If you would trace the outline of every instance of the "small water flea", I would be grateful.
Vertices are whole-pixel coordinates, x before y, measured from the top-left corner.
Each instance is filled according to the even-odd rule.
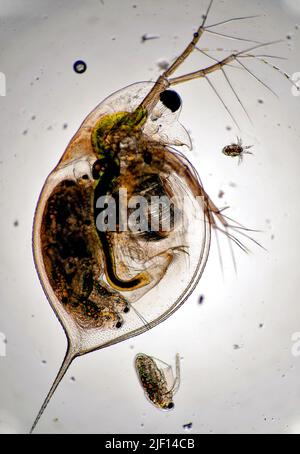
[[[179,354],[176,354],[176,375],[174,379],[172,367],[163,361],[139,352],[135,359],[135,368],[141,385],[147,398],[153,405],[162,410],[170,410],[174,408],[173,396],[178,391],[180,383],[180,359]]]
[[[243,160],[243,158],[245,154],[254,154],[249,151],[253,146],[244,146],[241,138],[237,137],[237,143],[234,143],[234,142],[229,145],[225,146],[222,151],[224,155],[232,157],[238,157],[239,159],[239,163],[240,165]]]
[[[76,73],[81,74],[85,72],[87,68],[87,64],[82,60],[78,60],[73,64],[73,68]]]

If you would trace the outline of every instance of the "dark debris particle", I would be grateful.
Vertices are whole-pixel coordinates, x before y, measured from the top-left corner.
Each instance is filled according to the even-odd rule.
[[[231,131],[232,129],[232,127],[231,126],[227,126],[226,129],[227,131]]]
[[[74,376],[73,376],[69,378],[71,379],[70,380],[73,382],[77,381],[76,380]]]
[[[73,64],[73,68],[74,70],[77,74],[81,74],[85,72],[87,68],[87,64],[82,60],[78,60]]]
[[[17,220],[15,220],[13,225],[15,226],[13,227],[18,227],[19,225],[19,221]]]
[[[262,323],[260,323],[259,326],[260,329],[264,328],[264,324]]]
[[[218,198],[222,199],[223,198],[225,194],[224,191],[220,190],[218,196]]]
[[[234,350],[239,350],[243,348],[239,345],[237,344],[234,344],[233,347]]]
[[[164,71],[168,69],[169,67],[170,66],[168,61],[163,59],[157,62],[157,65],[160,70],[164,70]]]
[[[68,124],[66,123],[63,124],[63,128],[65,131],[68,127]]]
[[[260,104],[264,104],[264,101],[262,99],[258,99],[258,103]]]
[[[59,420],[59,418],[54,418],[53,421],[55,423],[57,423]]]
[[[202,305],[203,304],[205,299],[204,295],[200,295],[199,299],[198,303],[199,301],[199,305]]]
[[[184,430],[191,430],[193,426],[193,423],[191,422],[186,424],[185,424],[182,426]]]
[[[46,360],[42,360],[42,364],[47,364],[47,361]]]
[[[142,34],[141,41],[143,43],[150,40],[159,39],[159,36],[149,35],[147,33],[143,35]]]
[[[27,129],[22,132],[23,135],[27,135],[28,134],[28,130]]]

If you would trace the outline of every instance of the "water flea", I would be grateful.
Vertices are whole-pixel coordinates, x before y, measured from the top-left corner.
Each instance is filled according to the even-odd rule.
[[[73,68],[74,70],[77,74],[81,74],[85,72],[87,68],[87,64],[82,60],[78,60],[73,64]]]
[[[230,88],[234,88],[234,71],[226,71],[229,65],[238,65],[257,79],[247,62],[252,59],[260,65],[261,59],[248,44],[237,54],[233,53],[209,66],[197,66],[193,72],[184,72],[180,67],[198,48],[198,40],[204,35],[217,33],[210,21],[202,20],[194,36],[190,30],[190,41],[182,44],[182,51],[154,82],[134,82],[108,96],[83,121],[75,120],[81,125],[43,186],[36,208],[33,232],[34,261],[43,289],[63,328],[68,341],[68,349],[60,369],[31,428],[32,433],[59,384],[75,359],[91,352],[114,345],[146,332],[170,317],[190,296],[201,279],[210,251],[212,232],[219,231],[242,250],[246,251],[243,241],[249,240],[256,244],[251,232],[236,222],[213,202],[204,188],[197,170],[189,160],[185,148],[192,148],[192,141],[187,129],[178,121],[182,103],[178,94],[170,89],[197,79],[199,83],[194,84],[193,116],[206,111],[198,89],[201,84],[212,90],[226,108],[226,120],[217,124],[220,115],[218,111],[211,112],[215,116],[214,137],[218,137],[218,129],[237,122],[215,86],[212,74],[223,71]],[[174,406],[173,397],[180,384],[179,355],[176,355],[176,375],[170,365],[150,355],[140,354],[136,356],[135,365],[141,386],[148,400],[159,409],[168,411]],[[70,64],[69,70],[81,74],[87,70],[87,65],[82,59]],[[145,33],[141,38],[142,43],[160,37]],[[135,58],[132,49],[127,45],[127,62]],[[136,210],[141,202],[132,204],[134,198],[148,203]],[[134,217],[137,211],[143,214],[148,226],[141,225],[142,214]],[[205,128],[200,128],[209,143],[210,133]],[[145,80],[150,65],[145,55]],[[156,207],[150,205],[147,200],[160,199]],[[103,46],[101,28],[98,32],[98,42]],[[210,1],[204,19],[214,4]],[[226,20],[226,24],[242,17],[239,12],[236,19]],[[265,60],[268,67],[276,70],[272,63]],[[57,110],[61,110],[64,106],[62,98]],[[128,196],[128,203],[122,199],[125,192]],[[99,85],[105,81],[99,73]],[[76,105],[76,111],[82,108],[79,101]],[[86,174],[94,178],[80,178]],[[238,94],[233,89],[233,94],[239,100]],[[133,230],[124,224],[133,224]],[[115,29],[109,37],[119,32]],[[250,186],[256,183],[250,178]],[[131,312],[125,316],[128,306]],[[87,44],[92,49],[93,41]],[[254,95],[255,102],[260,95]],[[284,72],[285,80],[290,79]]]
[[[179,354],[176,354],[176,375],[174,379],[172,367],[159,359],[147,355],[139,352],[135,359],[135,368],[141,385],[144,391],[146,398],[156,407],[161,410],[170,410],[174,408],[173,396],[178,391],[180,383],[180,359]]]
[[[225,146],[222,151],[223,154],[230,157],[238,157],[238,163],[241,164],[245,155],[247,154],[251,154],[252,155],[253,153],[249,151],[253,146],[251,145],[247,146],[243,145],[243,142],[241,138],[237,137],[237,142],[233,142],[229,145]]]

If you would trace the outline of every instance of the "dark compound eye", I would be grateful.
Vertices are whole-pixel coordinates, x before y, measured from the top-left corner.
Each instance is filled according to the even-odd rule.
[[[121,328],[122,324],[120,321],[118,321],[115,326],[117,329]]]
[[[172,90],[164,90],[160,95],[160,101],[169,109],[173,112],[176,112],[181,106],[181,99],[177,92],[176,92]]]
[[[173,409],[174,407],[174,403],[172,402],[170,402],[167,407],[169,409]]]

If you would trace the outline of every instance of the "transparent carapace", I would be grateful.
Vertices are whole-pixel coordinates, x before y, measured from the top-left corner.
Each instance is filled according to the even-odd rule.
[[[172,366],[159,359],[150,356],[142,353],[136,354],[135,363],[135,368],[140,383],[148,400],[156,407],[163,410],[170,410],[174,408],[174,403],[173,398],[180,386],[180,359],[179,354],[176,354],[175,363],[175,378],[172,368]]]
[[[184,153],[184,146],[191,149],[191,141],[188,132],[180,123],[181,100],[172,87],[194,79],[201,79],[210,86],[230,113],[210,78],[214,72],[222,72],[231,88],[231,82],[226,72],[226,66],[236,64],[259,80],[245,65],[245,59],[254,59],[268,64],[267,55],[256,52],[271,43],[249,45],[246,50],[232,53],[220,61],[216,60],[209,66],[181,76],[174,74],[191,53],[199,50],[198,43],[205,33],[216,33],[220,38],[225,36],[214,31],[215,27],[252,18],[228,19],[216,24],[206,25],[213,1],[211,1],[200,25],[185,50],[155,82],[138,82],[116,92],[100,103],[86,118],[68,145],[59,162],[48,177],[41,192],[35,214],[33,233],[33,249],[36,268],[47,298],[64,329],[68,342],[67,352],[60,370],[33,425],[33,430],[54,392],[73,360],[77,357],[138,335],[152,328],[172,315],[190,296],[200,279],[206,264],[210,248],[211,231],[221,231],[242,249],[247,250],[237,235],[247,236],[243,228],[229,219],[216,206],[206,192],[197,172]],[[105,230],[103,216],[104,210],[113,227]],[[153,221],[157,228],[137,224],[142,217],[144,221]],[[233,94],[240,100],[234,89]]]

